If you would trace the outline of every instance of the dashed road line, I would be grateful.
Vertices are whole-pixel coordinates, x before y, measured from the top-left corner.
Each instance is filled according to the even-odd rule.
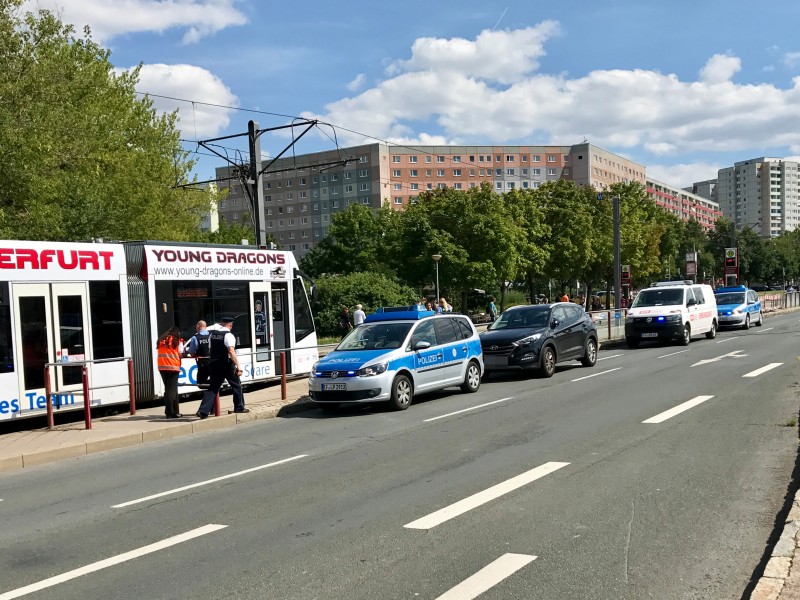
[[[404,528],[415,529],[430,529],[482,505],[528,484],[570,464],[565,462],[549,462],[466,498],[419,519],[405,525]]]
[[[435,600],[473,600],[537,558],[537,556],[508,553],[503,555]]]
[[[642,422],[645,424],[654,424],[661,423],[676,415],[681,413],[694,407],[714,397],[713,395],[701,395],[661,413]]]
[[[227,525],[210,524],[122,554],[117,555],[41,581],[24,587],[0,594],[0,600],[9,600],[51,587],[82,576],[161,550],[165,549],[201,536],[206,535],[227,527]]]
[[[728,338],[715,342],[718,344],[725,343],[732,340],[739,339],[740,336],[735,336]]]
[[[770,327],[768,328],[763,328],[759,330],[754,332],[755,333],[761,333],[775,329],[773,328],[775,327]]]
[[[293,461],[309,456],[306,454],[300,455],[277,461],[215,478],[196,483],[166,491],[115,505],[111,508],[122,508],[180,492],[229,479]]]
[[[785,363],[771,363],[767,365],[749,373],[742,375],[743,378],[747,377],[748,378],[756,377],[775,368],[784,364]]]
[[[472,407],[466,408],[461,410],[446,414],[426,419],[422,422],[429,422],[434,421],[455,415],[474,410],[495,404],[506,401],[514,398],[512,397],[507,397]]]
[[[686,350],[682,350],[670,353],[660,356],[656,357],[659,359],[671,356],[691,351],[688,349],[684,349]]]
[[[609,356],[606,357],[598,358],[597,361],[598,362],[605,360],[620,357],[625,355],[623,354],[618,354]]]
[[[621,369],[623,367],[618,367],[616,368],[615,368],[590,375],[578,378],[571,380],[573,382],[581,381],[582,380],[592,378],[598,376],[616,371]]]

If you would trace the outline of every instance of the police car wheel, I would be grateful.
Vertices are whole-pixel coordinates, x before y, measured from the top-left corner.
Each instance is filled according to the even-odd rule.
[[[581,361],[582,365],[586,367],[592,367],[596,364],[597,360],[597,344],[595,339],[590,337],[586,343],[585,354]]]
[[[756,326],[760,326],[759,327],[763,325],[763,315],[760,311],[759,314],[759,318],[756,324]]]
[[[687,323],[684,327],[681,339],[680,340],[681,345],[686,346],[690,345],[691,339],[691,331],[690,327]]]
[[[744,324],[742,325],[742,329],[744,330],[748,330],[750,327],[750,318],[748,313],[745,318]]]
[[[468,364],[464,381],[461,386],[461,390],[466,393],[473,393],[478,391],[481,381],[481,376],[480,369],[477,363],[472,361]]]
[[[556,358],[555,352],[552,346],[549,345],[542,348],[541,371],[542,376],[546,378],[552,377],[555,372]]]
[[[392,384],[392,390],[390,402],[390,406],[395,410],[406,410],[411,404],[413,396],[413,387],[408,377],[404,375],[398,375],[394,380]]]

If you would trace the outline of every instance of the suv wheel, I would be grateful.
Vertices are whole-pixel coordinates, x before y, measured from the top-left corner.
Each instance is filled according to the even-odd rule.
[[[413,397],[413,387],[409,378],[405,375],[397,375],[392,384],[391,398],[389,403],[392,409],[397,410],[406,410],[411,404]]]
[[[595,339],[591,337],[587,339],[584,356],[581,360],[582,365],[586,367],[592,367],[596,364],[597,360],[597,343]]]
[[[481,375],[479,365],[472,360],[467,367],[464,381],[461,386],[461,390],[466,393],[473,393],[478,391],[481,381]]]
[[[556,360],[556,355],[553,346],[547,345],[542,349],[541,368],[541,374],[547,378],[552,377],[555,372]]]
[[[714,321],[713,319],[711,328],[706,334],[707,339],[715,339],[717,331],[717,324],[715,320]]]
[[[691,329],[689,324],[685,324],[682,336],[680,340],[680,344],[684,346],[688,346],[691,341]]]

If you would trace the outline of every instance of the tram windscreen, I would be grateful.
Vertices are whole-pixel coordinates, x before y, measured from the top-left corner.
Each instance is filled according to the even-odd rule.
[[[48,331],[45,297],[27,297],[20,299],[19,306],[23,354],[23,372],[25,388],[27,390],[44,388],[44,366],[48,359]]]
[[[311,334],[315,331],[313,318],[309,302],[302,278],[295,278],[293,282],[293,293],[295,326],[295,341],[300,341]]]
[[[91,330],[93,354],[93,359],[119,358],[124,356],[123,331],[120,286],[119,282],[113,281],[93,281],[89,283],[91,316],[92,325]]]

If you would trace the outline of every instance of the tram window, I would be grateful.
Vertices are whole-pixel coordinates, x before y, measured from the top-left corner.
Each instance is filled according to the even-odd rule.
[[[123,329],[120,290],[120,283],[115,281],[94,281],[89,283],[92,346],[94,359],[118,358],[124,356]]]
[[[306,337],[315,331],[314,324],[308,299],[305,290],[303,280],[299,278],[295,278],[293,282],[294,318],[295,316],[295,341],[299,341]]]
[[[6,281],[5,283],[0,284],[0,373],[14,372],[13,347],[13,341],[11,333],[10,304],[9,285]]]

